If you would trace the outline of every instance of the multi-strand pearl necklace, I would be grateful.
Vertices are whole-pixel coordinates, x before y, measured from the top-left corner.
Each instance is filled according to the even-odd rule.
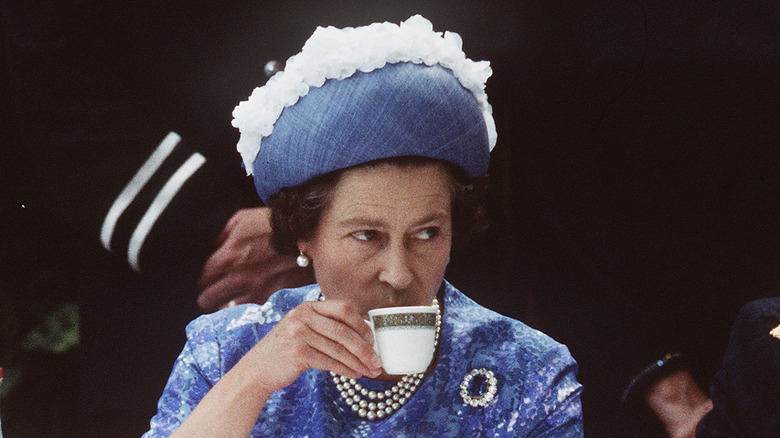
[[[362,418],[370,420],[382,419],[392,414],[401,408],[417,390],[426,373],[411,374],[403,376],[402,380],[397,383],[390,388],[383,391],[372,391],[364,387],[354,379],[339,375],[331,371],[331,377],[345,403]],[[434,350],[438,347],[442,319],[438,301],[434,299],[433,304],[437,310],[435,329]]]

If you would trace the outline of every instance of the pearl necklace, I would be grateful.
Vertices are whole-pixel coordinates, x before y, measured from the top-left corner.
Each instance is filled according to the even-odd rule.
[[[417,390],[426,373],[411,374],[403,376],[402,380],[385,391],[372,391],[364,387],[354,379],[339,375],[331,371],[330,373],[333,382],[340,394],[341,399],[356,413],[362,418],[370,420],[382,419],[392,414],[401,408]],[[438,346],[438,342],[441,329],[442,318],[438,300],[434,299],[433,304],[437,310],[434,344],[434,351]]]

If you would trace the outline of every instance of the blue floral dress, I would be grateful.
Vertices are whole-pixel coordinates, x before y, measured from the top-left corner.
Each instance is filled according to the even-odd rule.
[[[396,412],[381,420],[370,421],[360,418],[341,398],[328,372],[313,369],[305,372],[291,385],[274,393],[267,401],[252,431],[251,437],[439,437],[583,437],[580,395],[582,387],[576,380],[577,366],[566,347],[520,322],[481,307],[446,282],[439,300],[443,310],[442,332],[435,367],[408,402]],[[306,300],[316,301],[320,294],[319,286],[311,285],[303,288],[280,290],[263,305],[242,305],[199,317],[187,326],[187,343],[177,361],[158,405],[158,413],[151,419],[151,429],[144,437],[166,437],[178,428],[214,384],[238,362],[290,310]],[[461,384],[474,369],[492,370],[496,378],[496,396],[483,407],[466,404],[461,393]],[[359,379],[369,390],[385,390],[390,383]],[[486,384],[467,386],[467,395],[477,398],[484,395]]]

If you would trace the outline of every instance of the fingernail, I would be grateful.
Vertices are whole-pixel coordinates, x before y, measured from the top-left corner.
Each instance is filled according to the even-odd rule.
[[[368,332],[364,335],[364,337],[369,344],[373,346],[374,344],[374,339],[373,332],[371,329],[372,325],[371,321],[367,320],[363,320],[369,328]]]
[[[372,367],[367,367],[367,371],[366,376],[372,378],[376,377],[380,375],[382,371],[380,367],[376,367],[370,366]]]

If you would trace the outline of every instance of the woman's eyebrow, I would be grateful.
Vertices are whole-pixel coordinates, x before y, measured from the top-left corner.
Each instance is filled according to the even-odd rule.
[[[361,216],[353,216],[337,222],[338,226],[343,227],[356,227],[379,228],[384,228],[388,226],[387,222],[383,220]],[[425,216],[410,225],[414,227],[426,224],[431,222],[445,220],[450,216],[443,212],[436,212]]]
[[[386,222],[372,218],[365,217],[361,216],[354,216],[337,222],[338,226],[343,227],[362,227],[377,228],[381,228],[386,226]]]

